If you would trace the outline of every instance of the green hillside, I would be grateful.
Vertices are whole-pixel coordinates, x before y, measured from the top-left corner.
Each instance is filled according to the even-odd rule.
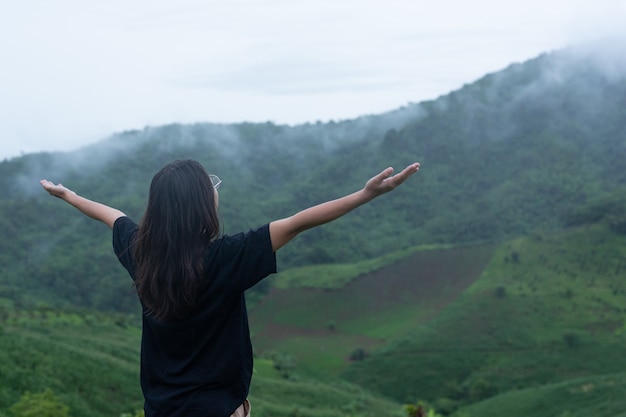
[[[348,283],[338,288],[334,285],[318,288],[310,288],[305,280],[300,287],[284,288],[273,288],[270,293],[251,309],[251,325],[253,332],[253,343],[259,352],[279,350],[293,354],[305,370],[318,375],[339,374],[349,365],[351,356],[361,351],[366,354],[371,350],[379,347],[435,317],[441,309],[461,295],[480,275],[491,258],[494,247],[490,245],[478,245],[469,247],[430,249],[415,249],[403,258],[387,266],[356,276]],[[332,272],[332,267],[327,267],[324,272]],[[315,268],[311,272],[314,277]]]
[[[0,415],[10,415],[7,410],[27,392],[41,393],[48,389],[64,404],[69,407],[71,416],[114,416],[144,408],[139,384],[139,352],[140,330],[127,316],[114,316],[85,311],[62,311],[45,308],[27,311],[4,308],[0,309]]]
[[[11,409],[26,393],[39,394],[49,390],[60,403],[68,407],[70,416],[117,417],[127,414],[133,415],[144,407],[139,385],[139,360],[140,330],[132,317],[107,315],[86,311],[63,311],[46,308],[24,311],[2,308],[0,319],[0,415],[12,416]],[[253,405],[255,417],[290,417],[296,415],[307,417],[340,417],[356,415],[366,417],[386,416],[399,417],[403,415],[401,404],[372,394],[360,387],[338,379],[326,379],[322,382],[314,379],[299,377],[279,372],[276,361],[266,358],[256,358],[255,372],[250,399]]]
[[[519,417],[531,415],[565,417],[605,416],[622,417],[626,415],[626,402],[624,394],[626,387],[626,376],[623,372],[570,380],[538,387],[510,391],[468,407],[459,412],[454,416],[462,417],[498,415],[502,416]]]
[[[626,291],[626,235],[611,231],[605,224],[596,224],[548,235],[538,234],[509,241],[499,247],[481,276],[456,300],[427,322],[416,327],[393,342],[373,351],[366,360],[353,364],[342,375],[350,380],[401,401],[416,397],[426,400],[450,411],[512,390],[535,388],[576,379],[598,377],[626,371],[623,349],[625,345]],[[555,416],[548,410],[534,415]],[[561,403],[562,410],[576,411]]]

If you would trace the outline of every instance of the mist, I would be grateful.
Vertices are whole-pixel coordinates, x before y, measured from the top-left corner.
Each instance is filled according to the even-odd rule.
[[[621,43],[596,44],[582,49],[572,47],[540,55],[526,62],[511,64],[433,100],[410,103],[394,110],[347,120],[292,125],[272,123],[175,123],[121,131],[73,151],[30,154],[0,163],[1,206],[7,211],[8,233],[20,236],[20,240],[4,239],[6,254],[35,253],[41,262],[49,262],[51,254],[70,241],[69,236],[84,236],[101,254],[102,265],[108,265],[99,235],[87,219],[75,223],[75,211],[47,195],[38,182],[43,178],[62,183],[83,196],[116,207],[137,220],[144,210],[151,177],[164,165],[175,159],[194,158],[225,181],[219,198],[225,233],[238,232],[291,214],[305,207],[357,190],[370,176],[391,165],[397,168],[417,160],[423,164],[414,187],[376,202],[328,229],[313,231],[282,253],[289,267],[320,263],[348,263],[417,245],[438,244],[469,244],[528,234],[534,229],[556,230],[571,219],[574,210],[583,210],[588,201],[612,196],[626,179],[617,150],[623,149],[623,120],[618,119],[625,70]],[[64,231],[53,238],[41,240],[40,213]],[[331,245],[319,243],[327,240],[337,242],[337,235],[344,244]],[[21,237],[17,230],[36,230]],[[43,271],[52,280],[53,271]]]
[[[290,126],[351,120],[366,115],[386,113],[410,104],[434,99],[513,62],[521,62],[545,52],[603,37],[624,35],[625,4],[615,0],[602,0],[595,3],[535,1],[506,6],[490,0],[469,4],[458,1],[425,5],[403,0],[388,2],[371,1],[365,6],[325,1],[297,8],[277,0],[260,5],[246,1],[231,5],[207,4],[190,0],[181,2],[111,2],[106,6],[63,1],[50,5],[28,0],[9,5],[0,19],[0,45],[5,53],[5,62],[0,79],[0,160],[34,152],[74,150],[122,131],[172,124],[267,122]]]

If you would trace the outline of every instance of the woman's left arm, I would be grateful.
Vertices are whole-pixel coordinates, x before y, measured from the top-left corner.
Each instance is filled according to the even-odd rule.
[[[51,195],[61,199],[73,206],[81,212],[89,217],[102,222],[106,224],[109,228],[113,228],[115,221],[119,218],[126,215],[121,211],[98,202],[93,201],[78,195],[73,191],[60,184],[55,184],[45,179],[40,181],[44,189]]]

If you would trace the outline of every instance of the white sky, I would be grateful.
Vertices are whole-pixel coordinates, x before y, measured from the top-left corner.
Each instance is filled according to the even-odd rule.
[[[408,103],[432,99],[509,65],[576,43],[626,34],[626,0],[529,0],[510,2],[499,0],[262,0],[15,0],[0,0],[0,160],[30,152],[74,149],[120,131],[170,123],[264,121],[289,124],[345,119],[392,110]]]

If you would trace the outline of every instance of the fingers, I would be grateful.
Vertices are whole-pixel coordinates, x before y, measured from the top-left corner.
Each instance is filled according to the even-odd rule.
[[[61,198],[64,193],[64,187],[60,184],[56,185],[52,182],[48,180],[44,179],[43,179],[39,181],[42,186],[50,195]]]
[[[58,186],[54,184],[54,183],[48,180],[41,180],[40,182],[44,189],[48,190],[49,191]]]
[[[408,171],[411,175],[419,170],[420,166],[420,164],[419,162],[415,162],[415,163],[408,165],[403,171],[403,172]]]
[[[386,179],[390,182],[394,188],[402,183],[411,176],[419,170],[420,166],[421,165],[417,162],[409,165],[402,171],[394,176]]]
[[[40,183],[45,190],[49,190],[53,185],[52,182],[49,181],[45,179],[41,179],[43,180],[40,180]]]
[[[385,169],[377,176],[381,178],[381,182],[382,181],[392,176],[394,171],[395,170],[391,167],[389,167]]]

